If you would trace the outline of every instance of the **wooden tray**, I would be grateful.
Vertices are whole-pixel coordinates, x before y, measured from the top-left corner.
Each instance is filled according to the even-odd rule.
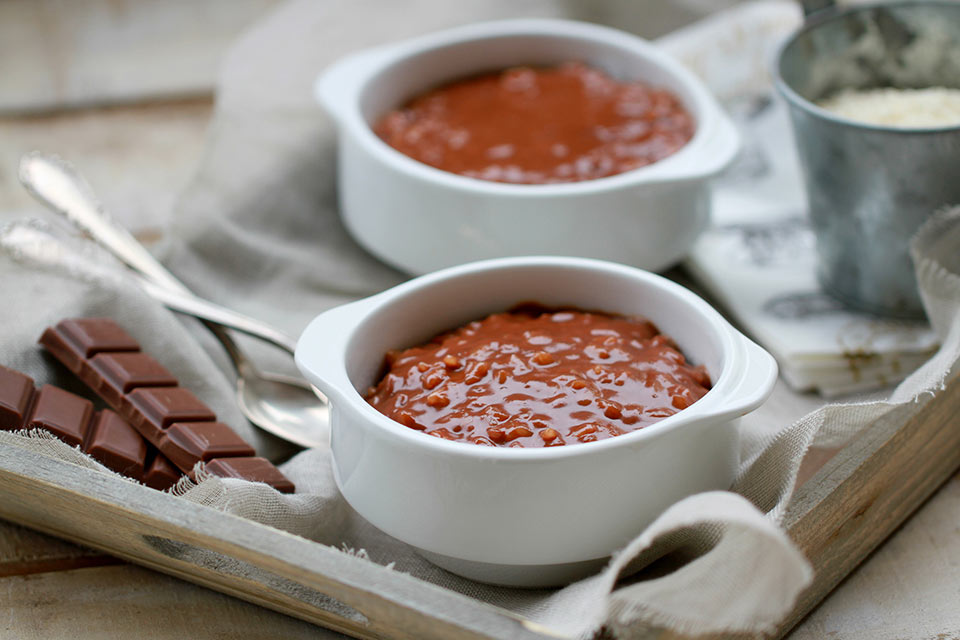
[[[561,634],[509,612],[383,567],[383,579],[371,584],[357,572],[355,560],[339,551],[302,538],[73,465],[11,448],[0,450],[0,517],[55,535],[216,590],[360,638],[557,638]],[[783,636],[960,466],[960,431],[953,422],[960,411],[960,380],[958,376],[942,391],[922,402],[922,409],[910,421],[880,420],[843,450],[812,450],[803,464],[801,482],[784,522],[792,537],[812,562],[817,575],[777,634]],[[458,627],[439,611],[470,623]]]

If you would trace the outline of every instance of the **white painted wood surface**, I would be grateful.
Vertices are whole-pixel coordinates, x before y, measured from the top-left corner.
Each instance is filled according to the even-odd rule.
[[[0,117],[0,223],[24,216],[55,218],[21,187],[17,179],[17,169],[20,157],[28,151],[39,150],[58,154],[80,165],[83,173],[94,185],[106,208],[118,222],[135,232],[156,238],[168,222],[175,198],[195,172],[203,150],[206,129],[211,110],[211,101],[209,97],[163,104],[83,110],[63,113]]]
[[[34,112],[72,106],[141,101],[151,98],[205,94],[211,90],[222,53],[244,28],[276,4],[279,0],[78,0],[3,0],[0,4],[0,112]]]

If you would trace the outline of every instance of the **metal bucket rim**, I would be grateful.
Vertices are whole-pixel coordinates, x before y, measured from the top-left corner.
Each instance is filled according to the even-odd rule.
[[[781,73],[782,62],[785,52],[802,36],[826,24],[855,13],[866,12],[879,8],[900,7],[939,7],[960,12],[960,3],[953,0],[896,0],[875,2],[855,6],[826,8],[813,14],[778,47],[774,60],[772,74],[777,91],[794,106],[804,111],[809,115],[839,126],[844,126],[896,135],[931,135],[960,131],[960,125],[928,127],[900,127],[869,123],[844,117],[827,110],[802,96],[785,81]]]

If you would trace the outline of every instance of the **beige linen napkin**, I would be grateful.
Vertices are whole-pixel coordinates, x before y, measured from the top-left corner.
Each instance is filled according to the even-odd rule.
[[[369,578],[371,588],[387,579],[416,601],[425,581],[513,611],[564,637],[587,638],[603,626],[621,638],[655,637],[663,629],[686,633],[761,632],[774,628],[811,578],[810,567],[779,527],[803,454],[818,434],[844,440],[889,411],[916,412],[918,395],[937,392],[960,358],[960,287],[955,254],[960,242],[960,213],[951,210],[937,218],[917,244],[918,272],[930,316],[943,345],[938,353],[883,402],[827,406],[788,426],[763,410],[744,419],[741,473],[732,491],[694,495],[674,505],[614,557],[604,572],[558,590],[518,590],[478,584],[440,570],[366,523],[346,506],[334,487],[326,447],[303,452],[281,465],[302,493],[283,497],[265,486],[214,478],[180,488],[184,498],[247,517],[354,553],[353,561]],[[285,5],[238,42],[225,63],[206,159],[195,181],[181,199],[166,259],[171,267],[201,293],[296,332],[322,308],[382,289],[403,277],[363,253],[346,234],[335,212],[332,127],[312,103],[309,89],[318,70],[347,50],[460,22],[524,13],[550,16],[565,6],[548,3],[490,3],[483,6],[421,1],[401,5],[387,2],[318,3],[300,0]],[[277,443],[243,423],[231,403],[228,369],[194,345],[211,341],[192,323],[184,324],[136,291],[105,255],[53,228],[21,223],[0,232],[0,295],[14,303],[0,306],[0,324],[13,329],[0,338],[0,362],[26,371],[40,380],[67,381],[33,344],[41,327],[67,315],[112,314],[205,400],[255,444],[283,455]],[[681,557],[688,562],[660,577],[641,570],[665,556]],[[46,453],[75,460],[82,456],[64,445],[46,440],[41,444]],[[0,445],[37,447],[36,438],[0,432]],[[280,359],[263,349],[257,357]],[[763,30],[762,21],[743,28]],[[619,581],[620,574],[644,577]],[[64,255],[79,256],[63,266]]]

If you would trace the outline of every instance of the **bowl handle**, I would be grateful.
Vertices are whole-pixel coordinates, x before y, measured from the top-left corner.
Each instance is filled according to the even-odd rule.
[[[697,145],[696,150],[689,162],[677,164],[664,163],[662,171],[656,175],[657,182],[677,182],[701,180],[715,176],[727,167],[739,152],[741,145],[740,136],[733,122],[721,111],[710,130],[706,132],[704,139],[691,143]],[[657,168],[656,163],[649,168]],[[653,177],[652,170],[649,176]]]
[[[331,116],[338,120],[343,117],[349,104],[356,101],[357,93],[369,77],[391,54],[391,47],[378,47],[349,55],[337,61],[325,69],[317,79],[313,89],[315,97]]]
[[[724,407],[725,412],[729,412],[731,418],[742,416],[756,409],[771,395],[778,376],[778,366],[776,361],[770,353],[740,333],[738,337],[741,344],[743,356],[745,363],[742,376],[732,384],[729,392],[730,403]]]
[[[732,121],[724,114],[717,122],[717,126],[708,138],[701,155],[703,162],[699,167],[700,175],[706,177],[718,174],[732,162],[741,149],[740,135]]]
[[[355,327],[377,303],[374,296],[354,302],[342,305],[323,312],[311,321],[298,339],[295,351],[295,362],[297,366],[310,383],[316,386],[330,399],[342,399],[342,390],[348,388],[350,384],[344,363],[350,335]]]
[[[696,414],[697,420],[714,421],[730,421],[741,417],[760,407],[772,393],[778,377],[778,366],[776,360],[765,350],[744,336],[731,326],[729,329],[735,342],[732,357],[743,366],[736,367],[741,372],[738,377],[725,380],[713,388],[718,394],[710,394],[693,404],[690,410]]]

